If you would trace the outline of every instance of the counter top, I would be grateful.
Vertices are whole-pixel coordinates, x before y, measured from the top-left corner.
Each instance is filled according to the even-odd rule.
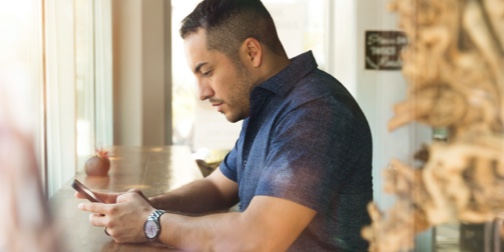
[[[147,197],[153,196],[172,190],[192,181],[203,177],[196,163],[192,158],[188,147],[178,146],[148,147],[125,147],[115,146],[108,151],[111,156],[111,167],[107,177],[96,177],[86,176],[84,172],[76,174],[75,178],[83,183],[92,190],[102,192],[123,192],[133,188],[141,189]],[[79,210],[76,206],[84,200],[74,197],[74,190],[71,186],[72,179],[48,201],[53,214],[53,218],[59,228],[63,251],[87,252],[96,251],[175,251],[164,245],[157,243],[131,244],[116,244],[111,237],[105,235],[103,228],[92,226],[89,222],[90,213]]]

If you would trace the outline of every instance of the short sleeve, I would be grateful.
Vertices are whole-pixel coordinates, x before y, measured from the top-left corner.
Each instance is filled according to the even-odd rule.
[[[223,175],[225,176],[229,179],[235,182],[237,182],[237,156],[237,152],[236,147],[229,152],[219,166],[219,168]]]

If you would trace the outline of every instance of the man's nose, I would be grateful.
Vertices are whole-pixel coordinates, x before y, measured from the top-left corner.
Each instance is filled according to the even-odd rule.
[[[199,96],[200,100],[205,100],[210,98],[214,96],[214,92],[212,88],[208,85],[204,83],[199,83]]]

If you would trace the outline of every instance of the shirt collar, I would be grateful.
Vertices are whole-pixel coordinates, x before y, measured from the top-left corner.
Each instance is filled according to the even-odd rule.
[[[291,62],[290,64],[278,73],[258,86],[259,87],[270,91],[274,93],[282,96],[291,90],[300,80],[318,67],[318,66],[311,50],[295,57],[290,60]]]

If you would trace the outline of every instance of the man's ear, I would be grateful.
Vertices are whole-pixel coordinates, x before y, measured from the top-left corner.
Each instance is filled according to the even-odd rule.
[[[242,60],[244,60],[244,63],[249,65],[255,68],[261,66],[263,58],[263,52],[264,54],[263,48],[259,41],[257,39],[253,38],[248,38],[242,43],[241,50]]]

